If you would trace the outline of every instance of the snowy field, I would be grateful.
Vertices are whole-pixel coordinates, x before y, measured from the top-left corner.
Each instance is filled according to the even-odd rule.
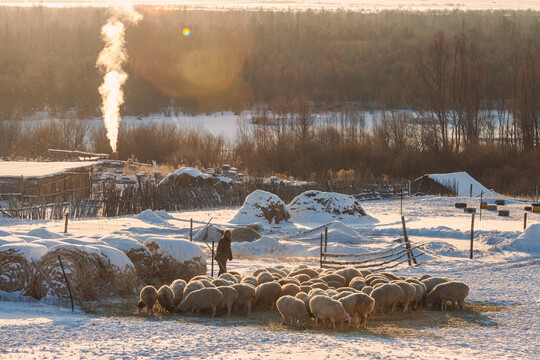
[[[366,330],[349,329],[333,331],[312,326],[305,328],[282,326],[276,313],[256,313],[252,316],[219,317],[166,315],[151,319],[135,312],[136,297],[126,303],[90,304],[90,311],[76,310],[75,315],[49,297],[38,303],[0,292],[0,359],[76,359],[270,358],[344,358],[409,359],[414,358],[535,359],[540,356],[540,274],[540,214],[528,213],[527,231],[523,231],[523,207],[531,203],[507,198],[504,209],[510,210],[510,217],[500,217],[494,212],[483,210],[481,221],[476,213],[475,226],[474,260],[469,260],[471,215],[453,207],[456,201],[479,207],[479,198],[445,198],[429,196],[403,199],[403,213],[407,221],[408,233],[413,244],[423,244],[426,254],[418,258],[421,265],[414,267],[402,265],[392,271],[399,275],[417,275],[428,273],[466,282],[471,288],[467,302],[467,310],[462,312],[424,310],[395,315],[389,318],[385,314],[369,317]],[[327,224],[329,231],[328,252],[355,253],[389,248],[402,233],[399,200],[362,202],[368,216],[361,218],[331,216],[293,217],[290,222],[262,226],[261,239],[250,243],[233,243],[234,260],[229,263],[228,269],[248,273],[259,267],[280,264],[291,267],[303,262],[317,266],[321,226]],[[194,219],[195,229],[202,228],[211,217],[214,225],[229,227],[239,209],[223,209],[171,213],[149,212],[121,218],[76,220],[70,222],[66,238],[95,241],[105,236],[122,236],[142,240],[152,237],[189,239],[189,220]],[[20,221],[0,218],[0,241],[9,242],[23,239],[28,242],[53,235],[61,242],[64,223],[60,221]],[[205,243],[196,243],[205,251]]]

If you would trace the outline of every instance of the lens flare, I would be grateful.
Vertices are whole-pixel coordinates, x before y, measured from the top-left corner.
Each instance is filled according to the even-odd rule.
[[[186,37],[190,37],[191,33],[191,30],[188,28],[184,28],[182,31],[183,36]]]

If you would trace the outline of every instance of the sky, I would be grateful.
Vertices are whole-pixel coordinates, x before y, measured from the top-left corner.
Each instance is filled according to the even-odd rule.
[[[242,0],[227,1],[223,0],[132,0],[128,2],[139,4],[179,5],[191,7],[216,8],[264,8],[277,9],[281,8],[302,9],[312,8],[317,9],[343,9],[373,11],[392,9],[415,10],[440,10],[457,9],[484,10],[489,9],[498,10],[502,9],[523,10],[531,9],[540,11],[540,0],[459,0],[455,1],[451,0],[376,0],[372,1],[366,0]],[[0,4],[32,6],[40,3],[44,5],[57,7],[70,6],[105,6],[119,2],[127,2],[121,0],[100,0],[96,1],[80,0],[44,0],[40,1],[22,0],[0,0]]]

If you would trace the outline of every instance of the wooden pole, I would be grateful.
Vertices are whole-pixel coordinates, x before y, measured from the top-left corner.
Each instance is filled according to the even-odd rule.
[[[407,234],[407,233],[404,216],[401,216],[402,223],[403,229],[403,234],[406,247],[407,251],[408,263],[410,267],[412,265],[411,260],[411,252],[409,240]],[[414,259],[415,264],[416,264],[416,260]]]
[[[193,234],[193,220],[191,217],[190,222],[190,242],[192,242]]]
[[[470,249],[470,259],[473,259],[473,251],[474,233],[474,221],[475,215],[476,214],[472,213],[471,231]]]
[[[480,210],[479,209],[480,222],[482,218],[482,212],[483,196],[483,190],[481,193]]]
[[[327,249],[328,237],[328,229],[325,225],[325,233],[324,237],[325,235],[324,251],[325,255],[327,253]]]
[[[526,229],[527,225],[527,214],[525,211],[524,216],[524,230]]]
[[[320,268],[322,268],[323,260],[323,235],[321,232],[320,243]]]
[[[62,270],[63,275],[67,285],[71,303],[72,311],[73,313],[74,311],[74,305],[72,293],[70,283],[66,274],[64,268],[60,255],[58,255],[59,262]]]
[[[470,197],[472,197],[473,191],[473,185],[471,182],[470,187]]]
[[[213,279],[214,275],[214,256],[215,258],[214,251],[215,241],[212,241],[212,246],[211,253],[212,251],[211,258],[211,276]]]
[[[68,231],[68,224],[69,212],[66,212],[65,217],[65,226],[64,233],[67,233]]]
[[[403,188],[402,186],[400,193],[400,213],[403,217]]]

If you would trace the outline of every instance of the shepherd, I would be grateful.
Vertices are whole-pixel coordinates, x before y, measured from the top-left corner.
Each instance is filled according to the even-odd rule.
[[[229,230],[225,230],[223,237],[219,240],[215,258],[218,264],[219,268],[218,276],[222,274],[227,272],[226,265],[228,260],[232,260],[231,239],[231,233]]]

